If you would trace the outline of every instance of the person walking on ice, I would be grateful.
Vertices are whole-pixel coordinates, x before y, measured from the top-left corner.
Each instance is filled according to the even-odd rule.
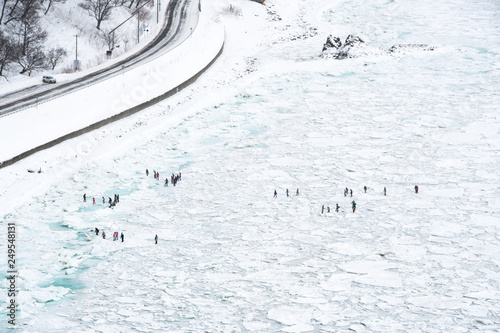
[[[339,207],[338,203],[336,203],[336,210],[337,214],[339,211],[340,205]]]
[[[121,235],[121,239],[123,243],[124,241],[124,235],[122,231]]]
[[[290,190],[286,189],[286,194],[288,198],[289,196],[289,191]]]
[[[168,188],[168,176],[165,180],[164,186],[167,186]]]
[[[368,192],[367,191],[367,186],[364,186],[364,193]]]
[[[356,208],[356,204],[354,200],[352,202],[352,206],[353,214],[355,212]]]
[[[323,214],[324,212],[325,207],[323,204],[322,207],[321,213]]]
[[[418,194],[418,187],[416,184],[414,188],[415,189],[415,193]]]
[[[274,194],[275,199],[277,196],[277,191],[275,189]]]
[[[149,172],[147,168],[146,171],[146,176],[149,176]]]
[[[299,189],[297,188],[296,193],[297,197],[299,194]]]
[[[158,236],[156,234],[154,240],[155,238],[155,244],[157,244],[158,240]]]
[[[386,196],[386,187],[384,187],[383,194],[384,192],[384,196]]]

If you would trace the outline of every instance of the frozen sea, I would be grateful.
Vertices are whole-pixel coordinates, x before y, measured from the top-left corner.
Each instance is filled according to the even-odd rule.
[[[467,1],[307,1],[266,1],[268,10],[237,1],[243,12],[239,19],[218,17],[239,28],[228,34],[227,52],[194,87],[144,113],[20,162],[17,170],[44,160],[54,163],[45,173],[24,175],[20,182],[32,182],[36,197],[20,196],[16,207],[3,209],[2,224],[13,221],[18,225],[19,263],[19,327],[25,332],[398,332],[500,332],[500,4],[495,0]],[[369,47],[359,58],[336,60],[318,57],[328,34],[344,38],[351,33],[361,36]],[[235,46],[246,23],[253,46],[242,57]],[[426,43],[435,50],[408,49],[395,55],[386,52],[392,45]],[[182,180],[174,187],[152,179],[153,169],[163,178],[182,171]],[[110,197],[120,193],[120,202],[113,210],[102,204],[101,196]],[[123,243],[110,239],[114,230],[126,235]],[[107,233],[105,241],[93,233],[95,226]],[[73,144],[78,146],[78,161],[70,159]],[[353,189],[353,197],[343,197],[345,188]],[[350,208],[352,199],[358,204],[355,214]],[[320,212],[323,205],[332,212]]]

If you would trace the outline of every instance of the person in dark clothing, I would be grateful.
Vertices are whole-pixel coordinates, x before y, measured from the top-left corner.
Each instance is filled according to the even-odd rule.
[[[415,193],[419,194],[418,193],[418,187],[416,184],[414,188],[415,189]]]
[[[124,241],[124,235],[122,231],[121,235],[121,239],[123,243]]]
[[[366,194],[367,188],[367,186],[364,186],[364,191]]]
[[[277,191],[275,189],[274,193],[274,197],[277,197]]]
[[[99,234],[99,230],[96,226],[95,228],[95,232],[97,236]]]
[[[146,176],[150,175],[149,174],[149,172],[147,168],[146,170]]]
[[[86,195],[84,192],[83,197],[83,202],[86,202]]]
[[[156,245],[158,241],[158,237],[156,234],[155,236],[155,243]]]
[[[386,187],[384,187],[383,194],[384,192],[384,196],[386,196]]]

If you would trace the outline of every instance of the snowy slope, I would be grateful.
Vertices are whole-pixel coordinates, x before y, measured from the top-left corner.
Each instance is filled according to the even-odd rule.
[[[112,56],[109,60],[106,54],[108,47],[99,33],[110,31],[128,19],[134,8],[120,7],[113,8],[110,18],[102,22],[101,31],[96,30],[96,20],[83,9],[77,5],[82,1],[65,1],[67,2],[53,4],[46,15],[41,15],[40,23],[43,30],[47,32],[47,39],[44,45],[44,49],[62,48],[67,52],[67,56],[63,57],[60,62],[54,70],[38,70],[30,75],[19,75],[15,66],[4,73],[5,77],[0,77],[0,95],[7,92],[40,83],[43,75],[65,76],[69,73],[73,73],[73,60],[79,59],[82,72],[94,69],[99,66],[136,51],[147,44],[160,31],[164,18],[164,9],[157,18],[156,7],[145,6],[142,10],[146,13],[141,16],[144,20],[140,25],[139,34],[139,45],[137,39],[137,19],[130,19],[116,30],[116,47],[113,51]],[[78,76],[78,72],[73,76]],[[78,39],[74,36],[78,35]]]

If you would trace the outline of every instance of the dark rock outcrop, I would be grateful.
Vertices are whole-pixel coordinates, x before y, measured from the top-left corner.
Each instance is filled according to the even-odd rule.
[[[424,51],[433,51],[435,48],[426,44],[395,44],[387,51],[390,53],[405,53],[409,51],[421,50]]]
[[[435,48],[426,44],[398,44],[394,45],[388,50],[384,50],[374,47],[368,46],[363,39],[358,36],[352,35],[348,35],[343,44],[339,37],[329,35],[323,46],[321,57],[338,59],[355,58],[366,56],[375,55],[404,54],[416,51],[433,51]]]

